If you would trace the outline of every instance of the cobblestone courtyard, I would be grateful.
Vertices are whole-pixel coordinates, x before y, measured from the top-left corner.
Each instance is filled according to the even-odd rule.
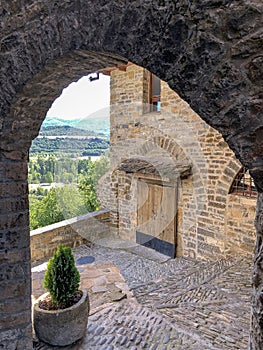
[[[95,245],[91,247],[83,246],[74,250],[77,262],[87,255],[95,258],[95,262],[91,264],[82,264],[78,266],[81,273],[82,286],[89,290],[91,305],[91,309],[86,337],[82,343],[62,348],[51,347],[35,340],[35,349],[107,350],[132,349],[166,350],[170,349],[187,350],[209,349],[218,350],[235,349],[246,350],[248,341],[251,298],[251,281],[252,259],[244,258],[211,262],[199,261],[187,258],[168,259],[147,249],[134,246],[126,249],[114,249],[103,246]],[[41,280],[43,276],[45,265],[33,267],[33,293],[35,297],[42,293]]]

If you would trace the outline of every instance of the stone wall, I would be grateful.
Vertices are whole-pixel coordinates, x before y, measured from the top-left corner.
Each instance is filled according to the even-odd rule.
[[[7,350],[11,350],[16,349],[20,350],[29,349],[32,342],[31,311],[31,294],[30,245],[29,232],[27,171],[27,153],[20,150],[15,151],[5,152],[0,153],[0,221],[1,228],[0,235],[0,324],[0,348]]]
[[[125,72],[117,69],[112,71],[111,74],[110,90],[111,90],[110,98],[111,110],[111,142],[118,140],[118,134],[114,131],[121,127],[119,120],[122,120],[123,128],[127,128],[126,122],[131,122],[133,118],[135,118],[142,115],[143,109],[142,101],[143,101],[145,93],[144,78],[144,72],[147,71],[143,68],[132,64],[128,64]],[[118,119],[114,116],[118,115]]]
[[[226,203],[225,220],[225,229],[226,233],[225,240],[225,248],[228,254],[231,255],[239,254],[241,255],[245,252],[251,253],[254,246],[256,237],[254,225],[255,217],[255,212],[256,198],[245,197],[233,194],[228,194]]]
[[[74,218],[63,221],[31,231],[30,237],[31,257],[32,261],[35,261],[51,257],[57,248],[58,244],[61,244],[72,247],[76,247],[83,244],[90,243],[102,238],[109,237],[110,233],[110,215],[109,211],[104,209],[92,213],[88,213],[79,217]]]
[[[193,256],[211,258],[223,255],[229,255],[252,254],[255,242],[254,220],[256,209],[256,198],[248,198],[228,193],[232,183],[240,169],[241,165],[222,137],[216,130],[209,126],[173,91],[169,87],[166,83],[162,82],[162,95],[161,100],[162,108],[172,113],[185,123],[188,129],[192,131],[196,142],[200,145],[202,151],[197,153],[197,149],[192,142],[185,141],[181,146],[192,161],[194,168],[193,177],[182,182],[182,196],[181,201],[182,209],[179,205],[179,212],[178,238],[184,248],[179,248],[181,253]],[[196,190],[199,194],[195,203],[191,200],[192,186],[196,187],[195,181],[199,182],[201,178],[203,189]],[[206,195],[200,209],[199,199],[201,195]],[[196,213],[194,219],[192,212]]]
[[[111,166],[112,182],[112,209],[117,212],[119,233],[122,238],[135,240],[135,235],[137,223],[137,181],[140,176],[139,172],[134,174],[132,168],[125,172],[119,170],[127,159],[133,159],[136,165],[136,159],[144,159],[156,166],[160,176],[164,179],[164,168],[157,166],[156,158],[165,159],[177,167],[183,163],[189,162],[191,169],[191,174],[180,177],[177,217],[177,256],[185,256],[212,259],[227,255],[251,254],[254,247],[255,239],[253,217],[255,216],[256,198],[243,198],[237,195],[229,194],[230,187],[241,166],[240,162],[236,158],[220,134],[214,129],[206,124],[165,82],[161,82],[161,112],[143,113],[150,110],[148,102],[149,90],[149,74],[145,69],[130,64],[125,71],[115,70],[111,73]]]

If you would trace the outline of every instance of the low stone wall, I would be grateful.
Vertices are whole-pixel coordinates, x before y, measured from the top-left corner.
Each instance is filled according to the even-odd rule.
[[[30,236],[31,256],[31,260],[35,261],[51,257],[59,244],[61,244],[72,247],[76,247],[86,243],[90,243],[102,238],[108,237],[110,233],[110,212],[106,208],[101,210],[63,221],[31,231]]]

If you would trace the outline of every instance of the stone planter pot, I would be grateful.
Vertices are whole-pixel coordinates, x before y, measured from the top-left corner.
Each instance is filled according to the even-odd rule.
[[[44,310],[38,307],[38,302],[46,297],[48,293],[43,294],[38,298],[33,310],[34,327],[37,337],[41,340],[51,345],[60,346],[64,346],[69,345],[81,339],[85,335],[90,307],[89,302],[88,294],[86,290],[82,290],[83,294],[78,303],[68,308],[59,310]]]

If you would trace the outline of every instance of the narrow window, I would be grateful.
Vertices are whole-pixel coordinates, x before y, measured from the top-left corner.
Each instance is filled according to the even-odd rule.
[[[153,74],[151,72],[150,77],[150,99],[151,111],[158,111],[159,113],[161,106],[161,82],[159,78]]]
[[[238,173],[235,178],[231,186],[229,193],[240,195],[242,196],[255,197],[257,196],[257,191],[255,186],[254,181],[250,175],[248,170],[244,167],[242,167],[242,168]]]

